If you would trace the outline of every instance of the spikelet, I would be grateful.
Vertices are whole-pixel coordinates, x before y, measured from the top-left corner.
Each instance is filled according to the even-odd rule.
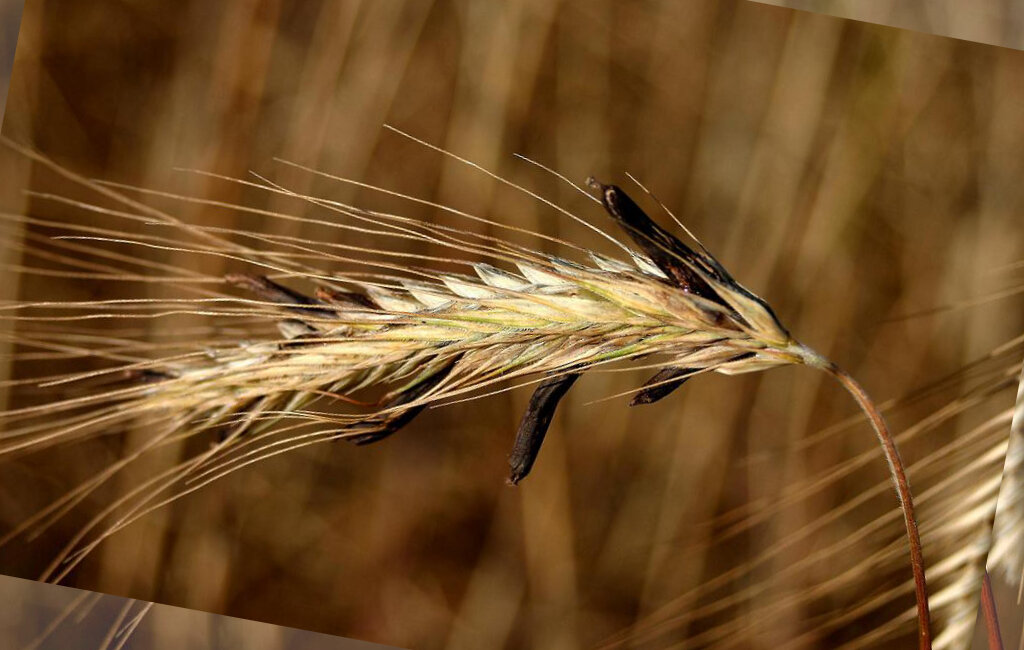
[[[131,210],[115,211],[77,204],[113,216],[168,225],[179,237],[128,237],[104,232],[69,238],[77,243],[108,242],[221,257],[248,263],[260,272],[226,275],[220,288],[195,298],[63,303],[21,303],[1,308],[21,320],[94,319],[188,313],[274,322],[280,334],[214,347],[200,344],[173,356],[135,361],[110,369],[61,378],[56,384],[113,377],[122,380],[114,388],[0,414],[5,429],[0,454],[42,449],[143,421],[154,428],[150,442],[13,532],[46,525],[135,458],[169,442],[206,433],[220,436],[208,450],[141,485],[98,516],[51,566],[46,577],[60,580],[105,538],[149,512],[239,468],[304,445],[342,438],[365,445],[395,433],[426,406],[479,395],[501,384],[540,383],[520,424],[511,458],[509,481],[516,484],[530,472],[557,404],[582,372],[613,362],[641,359],[660,371],[634,394],[634,405],[662,399],[692,375],[707,372],[738,374],[798,363],[827,371],[843,383],[870,417],[887,454],[911,543],[922,648],[930,644],[923,566],[910,493],[896,447],[867,396],[851,377],[792,338],[766,303],[736,282],[699,242],[696,251],[653,222],[621,188],[590,181],[604,209],[637,248],[614,242],[626,251],[629,262],[582,251],[584,259],[570,261],[483,236],[309,197],[299,197],[387,233],[447,246],[460,253],[489,256],[489,263],[467,263],[473,275],[423,271],[407,263],[376,263],[389,274],[327,274],[302,262],[314,251],[307,242],[248,234],[259,243],[272,244],[273,252],[236,243],[226,236],[241,234],[190,225],[136,202],[107,185],[90,185]],[[345,414],[319,409],[324,402],[350,404]],[[253,186],[289,195],[288,191],[262,179]],[[107,517],[114,521],[85,541]],[[37,154],[24,152],[43,163],[53,165]],[[53,167],[67,177],[82,181],[69,172]],[[357,250],[339,243],[335,249]]]

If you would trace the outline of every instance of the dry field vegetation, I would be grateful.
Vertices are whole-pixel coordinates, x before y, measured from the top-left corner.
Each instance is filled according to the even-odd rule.
[[[885,408],[915,486],[939,647],[961,647],[970,638],[1024,345],[1019,296],[1024,190],[1024,53],[743,2],[476,1],[254,2],[30,2],[24,13],[3,132],[83,176],[304,217],[291,221],[130,191],[129,195],[192,224],[275,237],[411,253],[442,272],[460,270],[446,247],[363,232],[343,232],[311,221],[340,218],[321,206],[180,169],[248,179],[251,169],[293,191],[460,228],[572,258],[573,249],[274,162],[274,157],[441,204],[613,256],[617,250],[585,226],[473,168],[383,128],[388,123],[480,165],[611,231],[605,211],[552,175],[511,156],[523,153],[581,184],[589,175],[630,188],[628,171],[671,207],[742,283],[767,300],[792,333],[851,372]],[[518,487],[506,486],[507,455],[531,390],[525,387],[425,411],[403,431],[376,445],[317,444],[246,467],[111,536],[64,580],[82,588],[413,648],[742,647],[907,647],[916,634],[904,530],[876,440],[846,392],[823,374],[799,367],[741,376],[701,375],[658,404],[630,408],[628,396],[652,371],[589,372],[577,382],[558,410],[535,469]],[[67,258],[97,262],[80,241],[54,240],[60,222],[148,237],[161,228],[75,207],[38,194],[55,193],[114,209],[117,203],[5,148],[0,299],[31,301],[182,297],[169,282],[82,279]],[[106,362],[13,342],[57,333],[68,346],[90,345],[90,335],[141,339],[154,343],[251,340],[269,329],[196,315],[74,323],[17,320],[7,308],[0,315],[4,408],[44,403],[55,395],[21,379],[109,366]],[[153,429],[143,423],[94,439],[1,457],[0,531],[7,531],[147,440]],[[2,549],[0,572],[36,578],[82,526],[111,500],[210,442],[182,441],[142,460],[32,540],[16,537]],[[111,244],[99,248],[150,263],[215,278],[252,269],[237,259]],[[362,272],[366,266],[321,256],[314,264],[325,273]]]

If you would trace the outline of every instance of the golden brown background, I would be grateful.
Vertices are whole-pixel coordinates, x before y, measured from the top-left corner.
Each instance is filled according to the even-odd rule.
[[[880,401],[906,394],[955,370],[1022,331],[1020,304],[1012,298],[910,318],[905,315],[987,296],[1017,282],[1003,266],[1021,258],[1024,53],[743,2],[518,1],[499,3],[412,0],[373,2],[29,2],[24,14],[3,133],[87,175],[281,209],[297,207],[173,170],[183,166],[243,177],[252,168],[302,190],[375,208],[400,205],[373,194],[291,173],[272,162],[274,155],[608,251],[599,239],[539,204],[380,128],[391,123],[537,190],[605,226],[603,215],[556,181],[510,156],[522,152],[579,181],[591,174],[624,184],[630,171],[676,211],[743,283],[770,301],[794,334],[852,371]],[[682,613],[741,594],[709,616],[673,618],[638,647],[700,646],[712,639],[747,647],[833,646],[869,633],[912,606],[909,590],[833,630],[828,621],[910,578],[902,555],[872,564],[871,553],[888,545],[902,553],[898,521],[852,546],[825,553],[896,507],[891,491],[882,488],[828,524],[821,517],[886,479],[880,453],[850,474],[808,490],[809,483],[876,445],[863,424],[807,445],[799,441],[855,413],[845,394],[809,370],[789,369],[748,377],[703,377],[658,406],[629,410],[624,399],[587,404],[639,384],[644,373],[596,373],[580,382],[561,409],[534,473],[519,489],[504,486],[505,459],[528,389],[427,412],[395,438],[374,447],[319,446],[252,467],[117,535],[72,577],[76,586],[397,645],[420,648],[591,648],[669,603]],[[0,518],[10,526],[109,462],[118,448],[95,445],[6,462]],[[7,274],[20,299],[137,296],[162,290],[146,285],[103,285]],[[65,188],[51,175],[4,154],[6,207],[81,222],[96,219],[17,195],[16,187]],[[904,445],[907,462],[930,457],[1012,400],[1012,390]],[[83,513],[35,542],[5,548],[0,567],[6,573],[33,577],[84,519]],[[911,475],[921,495],[998,438],[997,431],[942,465],[919,466]],[[891,414],[900,431],[970,388],[966,379]],[[178,214],[204,224],[283,232],[283,226],[192,207]],[[948,522],[934,498],[920,507],[927,558],[950,553],[931,531]],[[771,548],[776,554],[718,590],[692,591]],[[908,621],[869,643],[904,647],[914,628]],[[947,491],[962,490],[999,472],[995,460]],[[401,204],[404,214],[464,225],[420,206]],[[49,370],[28,362],[2,369],[16,377]],[[395,247],[395,242],[363,236],[352,244]],[[746,514],[755,523],[727,536],[729,527]],[[8,404],[39,398],[27,392],[8,395]],[[8,244],[30,234],[5,228]],[[14,245],[1,254],[16,265]],[[804,498],[782,499],[802,487]]]

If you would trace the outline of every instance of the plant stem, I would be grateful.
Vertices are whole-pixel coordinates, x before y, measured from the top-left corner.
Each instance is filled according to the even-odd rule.
[[[999,627],[997,612],[993,590],[989,574],[986,570],[983,576],[982,593],[982,608],[987,631],[988,645],[989,650],[1004,650]]]
[[[903,514],[909,544],[914,580],[919,632],[919,649],[924,650],[931,648],[931,638],[930,619],[923,554],[909,482],[905,472],[905,468],[894,439],[877,407],[865,391],[852,376],[831,362],[817,365],[837,379],[854,398],[870,421],[883,448]]]

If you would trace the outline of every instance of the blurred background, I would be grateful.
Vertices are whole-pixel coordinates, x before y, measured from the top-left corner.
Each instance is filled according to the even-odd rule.
[[[822,13],[835,16],[1001,46],[1024,49],[1024,5],[1014,0],[925,0],[755,0],[763,3]]]
[[[72,3],[49,0],[25,6],[3,132],[83,175],[313,216],[311,208],[175,170],[188,167],[242,178],[253,169],[300,191],[452,225],[480,228],[435,210],[286,169],[274,156],[410,194],[611,253],[608,244],[534,200],[382,128],[389,123],[493,170],[604,226],[601,211],[552,177],[511,157],[520,152],[580,182],[589,175],[626,186],[631,172],[678,214],[742,283],[769,301],[793,334],[851,371],[880,402],[896,401],[889,415],[911,469],[934,591],[945,594],[936,621],[969,636],[1006,429],[996,418],[1012,405],[1021,346],[961,371],[1023,331],[1015,263],[1021,259],[1024,53],[747,2],[467,1]],[[591,373],[563,402],[533,474],[518,489],[505,486],[506,458],[529,388],[429,411],[391,440],[368,448],[325,444],[252,466],[117,534],[68,579],[78,587],[406,647],[449,648],[705,647],[714,644],[742,647],[904,647],[915,635],[905,541],[876,440],[842,389],[809,370],[796,368],[743,377],[703,376],[660,404],[631,410],[624,399],[591,403],[642,383],[646,373]],[[109,440],[7,460],[0,520],[9,529],[106,465],[146,432],[130,431]],[[92,283],[16,271],[55,264],[23,246],[45,249],[47,230],[4,221],[5,300],[78,299],[169,295],[170,288],[144,283]],[[24,196],[23,187],[101,201],[5,150],[0,198],[7,212],[102,226],[100,217]],[[103,502],[97,498],[37,539],[5,546],[0,571],[33,578]],[[154,201],[189,222],[311,237],[319,231],[187,204]],[[5,320],[3,376],[18,379],[90,364],[12,358],[11,321]],[[216,273],[240,270],[229,264],[167,252],[154,260]],[[143,337],[172,337],[195,320],[147,324]],[[48,398],[30,386],[3,395],[9,407]],[[355,234],[346,243],[396,250],[396,241]],[[153,473],[145,465],[123,476],[122,492]],[[558,253],[527,236],[515,240]]]
[[[10,79],[10,74],[15,52],[18,31],[20,27],[20,20],[23,4],[23,0],[4,0],[0,5],[0,46],[0,120],[2,120]]]
[[[245,648],[249,650],[282,650],[287,648],[309,650],[388,650],[386,646],[179,608],[145,603],[66,587],[0,576],[0,595],[8,605],[0,611],[0,637],[8,648],[40,650],[104,650],[108,648],[186,648],[190,650],[211,650]]]

